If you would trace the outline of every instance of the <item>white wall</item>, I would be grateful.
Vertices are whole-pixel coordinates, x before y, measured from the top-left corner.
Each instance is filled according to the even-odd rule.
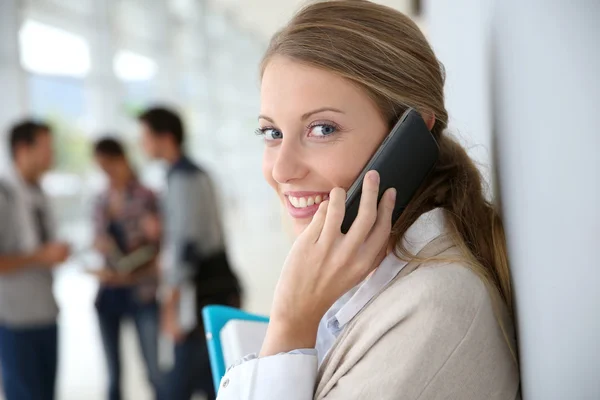
[[[2,98],[0,101],[0,174],[8,167],[9,163],[8,150],[6,144],[7,138],[6,134],[8,126],[23,114],[25,106],[25,92],[22,71],[19,64],[18,49],[18,29],[21,23],[19,0],[4,0],[0,2],[0,88],[2,88]]]
[[[446,83],[445,88],[446,106],[449,113],[449,132],[456,136],[468,149],[471,156],[480,165],[480,169],[488,182],[490,181],[491,113],[490,90],[490,62],[489,55],[491,7],[492,0],[429,0],[424,3],[425,25],[428,38],[438,58],[446,69]]]
[[[600,52],[599,39],[600,3],[594,0],[569,2],[565,1],[469,0],[428,0],[425,4],[427,30],[436,53],[447,69],[446,97],[451,119],[450,127],[468,143],[482,144],[486,147],[472,149],[471,155],[487,164],[492,161],[489,150],[494,129],[501,192],[516,299],[523,396],[525,400],[600,399],[600,347],[597,338],[600,334],[600,265],[595,250],[600,243],[600,134],[596,120],[597,110],[600,103]]]
[[[596,1],[531,1],[497,0],[494,24],[495,29],[496,113],[501,187],[517,305],[523,395],[525,400],[600,400],[600,264],[597,250],[600,245],[600,135],[597,118],[600,101],[600,27],[600,3]]]

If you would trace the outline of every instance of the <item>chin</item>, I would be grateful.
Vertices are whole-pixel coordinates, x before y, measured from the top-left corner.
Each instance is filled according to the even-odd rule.
[[[294,234],[296,237],[300,235],[309,225],[312,220],[312,218],[306,218],[304,219],[292,219],[293,229]]]

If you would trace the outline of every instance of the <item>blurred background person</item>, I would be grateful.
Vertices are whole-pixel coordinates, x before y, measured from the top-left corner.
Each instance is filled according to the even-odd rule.
[[[27,119],[11,128],[9,142],[14,170],[0,180],[0,281],[0,359],[6,400],[54,399],[58,355],[57,322],[58,308],[53,293],[53,267],[66,260],[69,254],[69,246],[55,241],[54,228],[47,200],[40,187],[40,179],[53,165],[52,133],[47,125]]]
[[[124,318],[131,318],[134,322],[149,381],[154,389],[156,398],[160,400],[163,381],[158,365],[158,341],[159,311],[156,299],[157,275],[155,258],[158,248],[160,231],[157,200],[153,192],[142,185],[138,180],[128,160],[123,146],[118,140],[111,138],[104,138],[97,141],[94,147],[94,157],[96,162],[108,178],[108,188],[99,195],[94,214],[95,238],[95,247],[104,255],[105,267],[96,272],[100,285],[95,304],[108,368],[109,377],[108,400],[118,400],[122,399],[121,384],[121,326]]]
[[[239,306],[239,288],[237,280],[229,268],[225,254],[225,247],[215,192],[209,177],[205,171],[191,161],[183,151],[184,129],[181,119],[174,111],[164,108],[151,108],[139,115],[144,149],[150,157],[166,161],[170,167],[168,174],[164,210],[165,231],[161,259],[165,290],[162,307],[162,328],[165,335],[175,342],[173,367],[168,378],[168,399],[173,400],[189,400],[194,392],[201,391],[210,399],[214,399],[214,393],[203,330],[199,313],[204,304],[228,304]],[[214,278],[219,278],[219,285],[214,284]]]

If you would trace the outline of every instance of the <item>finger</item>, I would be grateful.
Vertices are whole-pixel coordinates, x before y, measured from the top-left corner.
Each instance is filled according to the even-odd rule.
[[[378,212],[377,205],[380,177],[378,171],[372,170],[365,175],[360,202],[358,214],[346,236],[345,240],[348,251],[354,251],[364,242],[372,229],[376,221]]]
[[[183,341],[184,337],[184,332],[177,330],[174,335],[174,341],[177,343],[179,343]]]
[[[346,192],[340,188],[334,188],[330,193],[327,209],[327,213],[322,231],[318,241],[327,245],[333,243],[337,238],[341,236],[341,226],[345,212],[345,206]]]
[[[324,226],[327,213],[328,205],[328,201],[323,201],[319,206],[319,207],[311,222],[310,223],[303,233],[303,234],[310,242],[315,243],[319,238],[322,232],[323,226]]]
[[[364,250],[360,252],[359,259],[359,263],[365,262],[370,263],[377,257],[383,246],[386,246],[389,240],[392,226],[392,214],[394,209],[396,196],[396,190],[392,188],[386,191],[380,202],[376,221],[364,244]]]

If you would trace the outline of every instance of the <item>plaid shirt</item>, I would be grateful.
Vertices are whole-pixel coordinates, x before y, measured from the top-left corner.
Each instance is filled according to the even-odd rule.
[[[144,187],[136,180],[132,180],[123,193],[122,205],[117,215],[111,215],[110,206],[110,202],[111,190],[109,189],[99,195],[96,204],[94,215],[95,232],[97,236],[107,235],[107,230],[111,220],[119,223],[125,231],[125,235],[127,244],[127,250],[131,251],[147,243],[141,222],[143,218],[150,215],[157,216],[158,212],[158,202],[156,197],[152,191]]]
[[[127,252],[130,252],[141,246],[149,243],[144,231],[142,222],[144,217],[151,216],[157,216],[159,212],[158,200],[153,192],[142,185],[137,179],[133,179],[127,186],[122,194],[121,204],[117,212],[111,211],[110,199],[113,192],[109,189],[99,195],[96,202],[94,213],[94,225],[96,237],[107,236],[110,222],[116,222],[123,228],[125,239]],[[151,288],[155,293],[157,284],[157,278],[150,278],[140,284],[140,289],[145,293],[144,297],[148,296]]]

